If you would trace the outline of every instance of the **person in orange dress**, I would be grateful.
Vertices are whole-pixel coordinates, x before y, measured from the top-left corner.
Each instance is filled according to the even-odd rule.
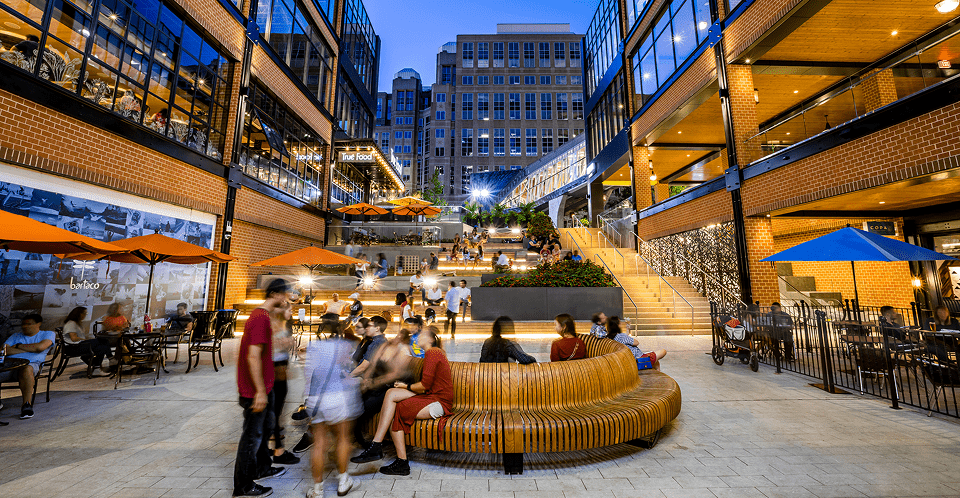
[[[409,386],[399,380],[386,394],[382,407],[379,425],[371,446],[350,460],[355,463],[364,463],[383,459],[382,443],[389,431],[397,452],[397,459],[389,465],[380,467],[379,472],[388,475],[410,475],[410,469],[406,452],[404,434],[409,433],[414,422],[419,419],[438,419],[451,415],[454,398],[451,369],[439,337],[439,330],[431,325],[422,330],[418,339],[419,346],[426,351],[422,371],[421,381]]]

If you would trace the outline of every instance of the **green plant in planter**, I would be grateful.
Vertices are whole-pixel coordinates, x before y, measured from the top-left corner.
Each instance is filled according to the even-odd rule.
[[[513,211],[509,211],[505,214],[504,219],[508,226],[512,226],[518,223],[518,219],[519,213]]]
[[[505,209],[501,204],[497,204],[492,207],[490,212],[491,216],[491,219],[503,219],[505,214]]]
[[[559,234],[549,216],[542,212],[534,212],[528,221],[526,230],[528,238],[529,237],[541,239],[548,238],[559,237]]]
[[[562,261],[555,263],[544,263],[525,274],[510,273],[490,281],[481,286],[486,287],[616,287],[616,281],[604,268],[588,260],[580,262],[572,261]]]
[[[465,212],[463,221],[469,223],[474,222],[479,220],[482,209],[479,203],[474,203],[468,202],[463,205]]]

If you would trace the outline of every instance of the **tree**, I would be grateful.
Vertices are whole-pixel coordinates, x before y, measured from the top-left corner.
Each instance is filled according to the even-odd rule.
[[[533,213],[530,220],[528,222],[526,230],[528,237],[540,239],[558,237],[559,233],[554,226],[552,219],[547,214],[538,211]]]
[[[422,190],[422,198],[436,206],[446,206],[447,202],[443,195],[444,190],[438,169],[434,169],[432,177]]]

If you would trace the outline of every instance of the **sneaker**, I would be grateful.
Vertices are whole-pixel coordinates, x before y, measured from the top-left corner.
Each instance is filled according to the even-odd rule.
[[[304,433],[301,439],[292,449],[292,453],[302,453],[308,450],[314,443],[313,439],[309,433]]]
[[[34,415],[34,411],[32,407],[29,403],[24,403],[21,408],[21,413],[19,417],[21,420],[26,419],[31,419]]]
[[[265,471],[258,477],[254,480],[259,480],[277,477],[284,475],[286,473],[286,469],[283,467],[272,467]]]
[[[383,459],[382,443],[373,442],[370,446],[358,455],[350,459],[352,463],[365,463]]]
[[[306,498],[323,498],[324,494],[322,486],[322,483],[315,483],[313,487],[309,488],[306,493]]]
[[[233,495],[235,498],[242,497],[246,498],[247,497],[255,498],[268,496],[272,494],[272,488],[262,486],[258,484],[254,483],[251,487],[246,490],[242,491],[234,491]]]
[[[288,451],[284,451],[281,455],[272,457],[273,463],[277,464],[290,465],[298,464],[300,462],[300,458],[297,457]]]
[[[304,405],[300,405],[296,411],[291,415],[291,419],[295,421],[299,421],[304,420],[308,418],[308,414]]]
[[[354,479],[348,473],[344,479],[340,480],[338,486],[337,491],[337,495],[341,497],[347,495],[351,489],[353,489],[355,485]]]
[[[386,475],[408,476],[410,473],[410,468],[408,460],[404,460],[397,458],[394,462],[387,466],[380,467],[379,472]]]

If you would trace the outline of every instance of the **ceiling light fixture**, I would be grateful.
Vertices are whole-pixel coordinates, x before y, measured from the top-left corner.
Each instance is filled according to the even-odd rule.
[[[751,61],[751,59],[746,59],[745,61],[746,63],[750,63]]]
[[[798,90],[794,90],[793,93],[796,94],[798,93]]]
[[[897,30],[893,30],[891,33],[891,36],[896,36],[898,35],[898,31]]]
[[[878,203],[882,205],[885,204],[885,201],[881,201]]]
[[[944,0],[939,2],[935,6],[936,10],[941,13],[947,13],[951,12],[956,9],[960,6],[960,0]]]

